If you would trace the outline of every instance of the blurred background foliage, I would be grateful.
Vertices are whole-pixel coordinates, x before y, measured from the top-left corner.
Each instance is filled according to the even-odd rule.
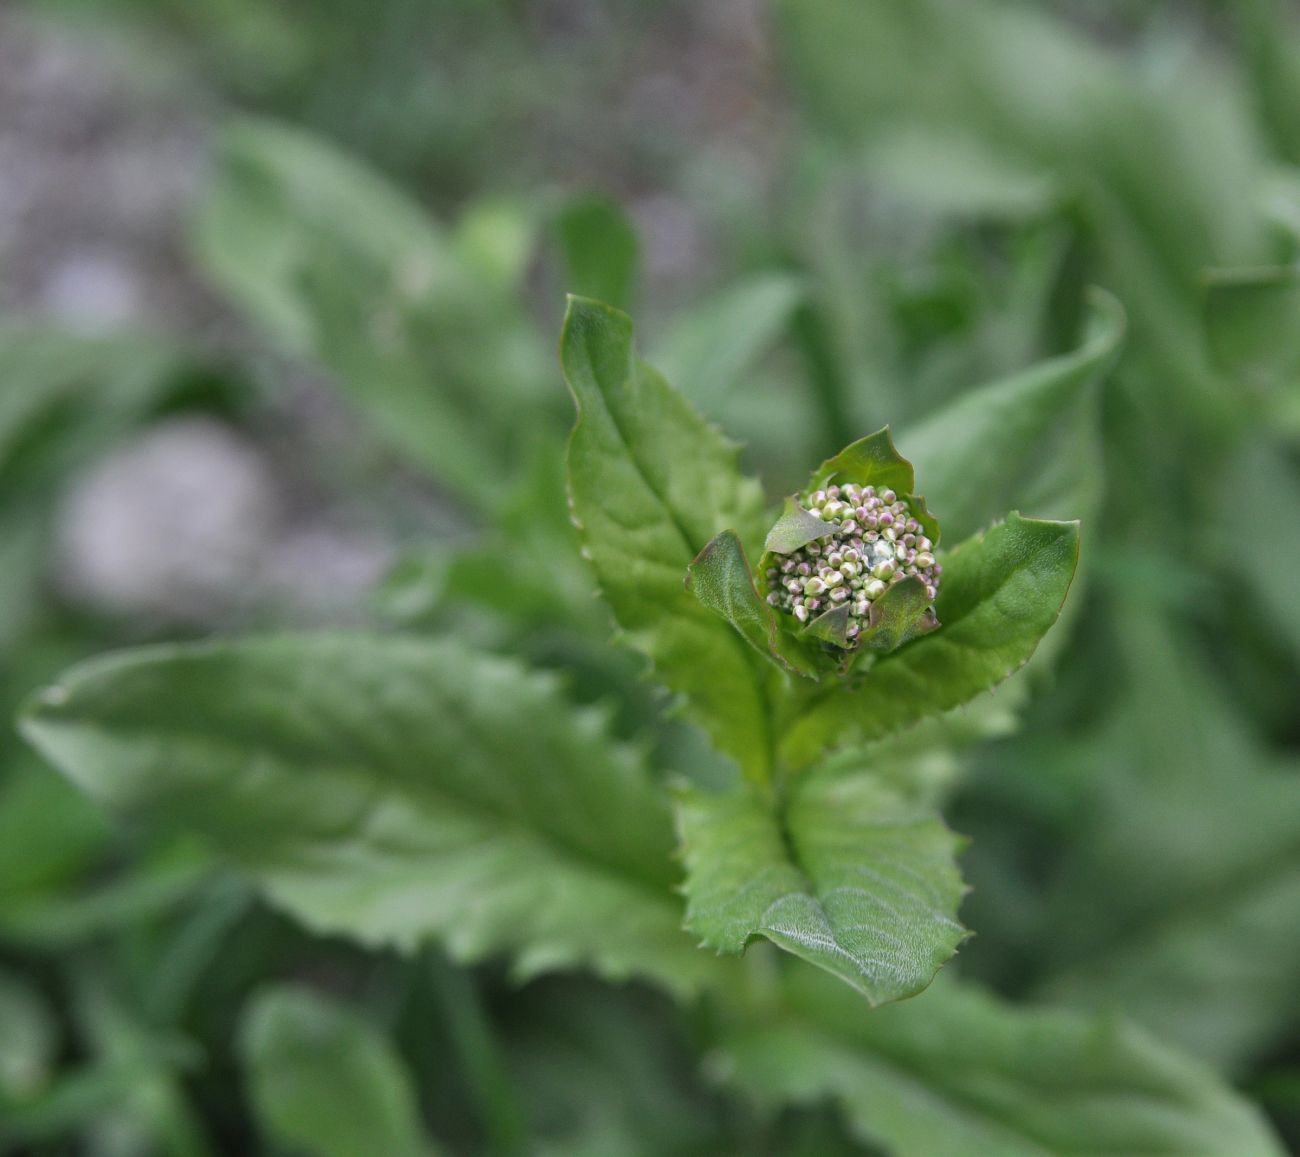
[[[811,462],[887,422],[921,469],[943,470],[940,407],[989,382],[1027,426],[1018,441],[989,430],[990,462],[1022,446],[1010,503],[1038,516],[1085,517],[1084,575],[1016,731],[983,746],[947,782],[954,827],[973,836],[961,971],[1018,1000],[1124,1011],[1255,1096],[1291,1141],[1300,1144],[1300,472],[1300,17],[1284,1],[685,0],[372,0],[16,0],[0,9],[0,703],[4,714],[64,664],[114,645],[293,623],[452,632],[566,672],[576,699],[613,701],[619,731],[649,744],[656,766],[719,781],[731,773],[688,726],[671,718],[610,631],[569,533],[560,462],[570,409],[553,356],[564,290],[635,309],[649,359],[745,447],[771,494],[796,487]],[[309,936],[183,836],[114,826],[7,731],[0,752],[0,1149],[37,1153],[403,1153],[462,1152],[831,1154],[853,1147],[829,1108],[765,1114],[718,1090],[693,1052],[702,1026],[652,991],[560,976],[516,988],[495,968],[459,969],[432,949],[408,959]]]

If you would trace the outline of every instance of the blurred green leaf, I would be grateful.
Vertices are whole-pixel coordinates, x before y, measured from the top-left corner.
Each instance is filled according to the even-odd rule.
[[[1043,947],[1048,964],[1038,991],[1048,998],[1101,1008],[1119,1007],[1166,1039],[1223,1068],[1238,1068],[1296,1025],[1295,978],[1300,972],[1300,928],[1293,916],[1300,902],[1300,781],[1294,767],[1260,751],[1244,720],[1230,709],[1226,692],[1151,607],[1137,603],[1120,608],[1124,665],[1111,676],[1123,679],[1125,707],[1091,746],[1097,790],[1045,897]]]
[[[687,708],[723,751],[736,759],[747,774],[759,781],[766,779],[771,756],[763,684],[765,664],[742,639],[683,588],[688,566],[715,534],[730,528],[752,543],[762,532],[762,495],[757,483],[738,474],[735,447],[701,418],[657,373],[635,360],[630,318],[599,303],[573,298],[565,323],[560,356],[578,411],[568,453],[571,508],[598,581],[629,644],[650,657],[656,678],[687,697]]]
[[[803,777],[792,781],[782,815],[775,815],[751,792],[740,788],[724,795],[685,786],[677,792],[677,820],[686,870],[687,927],[707,948],[739,954],[754,937],[763,936],[786,950],[834,974],[864,995],[872,1006],[911,996],[926,987],[967,934],[955,918],[963,890],[955,859],[960,842],[935,815],[869,774]]]
[[[1045,518],[1086,517],[1096,508],[1102,487],[1097,382],[1114,358],[1126,326],[1120,303],[1103,291],[1093,291],[1093,320],[1078,351],[1047,361],[1005,380],[973,390],[899,434],[918,473],[920,488],[952,537],[962,539],[974,533],[998,512],[1014,504]]]
[[[864,1015],[859,998],[810,969],[788,974],[788,1011],[735,1030],[723,1043],[716,1070],[765,1104],[833,1099],[858,1139],[903,1157],[1040,1157],[1044,1154],[1218,1154],[1245,1157],[1283,1153],[1260,1113],[1203,1067],[1120,1020],[1091,1018],[1068,1012],[1017,1009],[979,991],[940,980],[922,997]]]
[[[805,294],[802,280],[793,274],[763,273],[713,294],[684,311],[656,346],[653,360],[671,383],[714,418],[725,398],[741,384],[759,358],[771,349],[789,329],[793,314]]]
[[[1023,519],[1015,513],[980,537],[968,540],[943,557],[945,571],[935,608],[941,628],[879,659],[847,687],[817,688],[782,736],[781,751],[795,765],[809,762],[825,747],[881,737],[930,715],[948,711],[987,691],[1023,665],[1058,617],[1075,571],[1078,555],[1078,524]]]
[[[59,1032],[53,1016],[41,994],[32,986],[16,974],[0,969],[0,1117],[6,1102],[26,1101],[41,1091],[51,1076],[59,1047]],[[0,1138],[4,1128],[0,1125]]]
[[[210,279],[296,356],[319,360],[386,439],[477,508],[493,506],[499,481],[510,476],[518,424],[513,421],[521,403],[544,404],[540,371],[546,357],[515,301],[512,288],[491,265],[466,258],[436,224],[384,180],[322,142],[286,126],[240,120],[223,135],[214,183],[193,231],[196,255]]]
[[[316,1157],[352,1157],[369,1152],[394,1157],[430,1157],[436,1151],[421,1126],[412,1078],[388,1040],[357,1011],[304,987],[287,985],[258,992],[246,1011],[240,1031],[240,1048],[262,1130],[277,1144]]]
[[[452,643],[358,636],[286,636],[239,643],[147,648],[83,664],[33,702],[22,724],[24,734],[72,779],[117,814],[194,831],[253,876],[272,900],[314,929],[408,949],[432,935],[464,961],[509,951],[521,976],[582,962],[613,978],[641,975],[682,991],[698,984],[709,963],[680,931],[680,911],[671,891],[671,823],[668,806],[635,756],[610,742],[600,714],[573,708],[559,692],[554,679]]]
[[[596,299],[625,310],[630,308],[637,274],[638,242],[634,227],[617,203],[601,198],[591,197],[569,201],[556,215],[555,226],[567,271],[566,291],[572,294]]]

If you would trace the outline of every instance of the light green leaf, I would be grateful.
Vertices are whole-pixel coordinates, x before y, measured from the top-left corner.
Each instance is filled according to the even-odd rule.
[[[521,976],[582,963],[609,977],[645,976],[682,991],[693,987],[708,964],[680,931],[680,906],[672,894],[672,832],[668,804],[633,754],[610,743],[600,714],[574,708],[560,693],[554,679],[449,642],[339,635],[277,637],[224,644],[146,648],[83,664],[34,701],[21,723],[24,733],[52,762],[115,813],[192,830],[255,878],[270,898],[312,928],[406,949],[435,936],[463,961],[509,952]]]
[[[654,362],[685,396],[713,415],[753,365],[769,350],[790,327],[792,315],[806,294],[800,278],[784,273],[763,273],[698,302],[681,316],[654,350]]]
[[[1100,496],[1100,440],[1097,383],[1115,356],[1125,328],[1123,309],[1111,295],[1094,289],[1092,322],[1081,347],[1072,353],[1048,360],[1005,380],[977,388],[899,435],[916,467],[926,495],[952,537],[962,539],[974,533],[999,512],[1015,504],[1041,517],[1064,518],[1090,514]]]
[[[569,201],[556,216],[555,225],[567,269],[566,290],[573,294],[602,300],[622,309],[629,308],[636,279],[639,247],[636,232],[626,215],[617,203],[598,197],[590,197]]]
[[[1075,571],[1078,555],[1078,524],[1025,519],[1014,513],[983,536],[967,541],[943,559],[945,570],[935,609],[942,628],[881,658],[848,686],[816,689],[781,738],[781,753],[794,764],[805,764],[827,746],[881,737],[923,718],[962,705],[1003,680],[1028,660],[1038,643],[1058,617]]]
[[[832,776],[810,776],[791,781],[783,816],[776,816],[751,792],[739,789],[723,795],[684,786],[677,794],[677,820],[686,870],[687,926],[708,948],[739,954],[758,935],[847,981],[874,1005],[911,996],[927,986],[967,934],[955,918],[964,889],[954,860],[961,842],[934,814],[870,773]]]
[[[301,132],[268,122],[238,121],[222,135],[214,183],[195,225],[194,244],[198,261],[212,281],[296,356],[319,360],[385,439],[476,507],[491,506],[497,480],[510,472],[520,404],[543,405],[545,355],[499,271],[485,267],[474,246],[458,245],[398,190],[345,155]]]
[[[786,498],[781,516],[769,531],[764,542],[764,551],[782,554],[790,554],[809,543],[827,536],[835,531],[836,527],[813,514],[801,505],[796,497],[791,496]]]
[[[634,359],[631,319],[614,309],[585,299],[571,299],[561,343],[562,364],[579,412],[567,450],[571,509],[599,583],[629,644],[651,658],[656,678],[687,698],[687,708],[720,748],[758,782],[766,779],[771,758],[765,690],[766,666],[741,637],[683,588],[687,567],[713,537],[723,530],[734,529],[742,542],[755,542],[763,532],[762,495],[757,483],[738,474],[736,448],[711,427],[659,375]]]
[[[834,1100],[852,1130],[865,1144],[882,1145],[897,1157],[1029,1157],[1112,1154],[1181,1154],[1191,1157],[1272,1157],[1284,1152],[1257,1110],[1202,1066],[1124,1022],[1055,1011],[1019,1009],[975,990],[942,980],[922,997],[867,1014],[852,993],[811,970],[789,971],[786,1013],[737,1030],[724,1044],[716,1064],[720,1073],[765,1104]]]
[[[359,1013],[304,987],[284,986],[257,993],[246,1013],[240,1030],[240,1050],[251,1087],[253,1103],[268,1139],[281,1146],[316,1157],[353,1157],[366,1152],[394,1157],[431,1157],[434,1151],[422,1128],[411,1077],[389,1041]]]

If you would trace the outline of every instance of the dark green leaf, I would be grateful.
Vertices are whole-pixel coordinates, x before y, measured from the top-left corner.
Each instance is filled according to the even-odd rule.
[[[851,992],[808,969],[788,973],[788,1013],[737,1030],[725,1044],[719,1068],[733,1081],[765,1104],[833,1100],[863,1144],[882,1145],[898,1157],[1035,1157],[1056,1155],[1165,1154],[1279,1157],[1283,1150],[1256,1109],[1199,1065],[1124,1022],[1053,1011],[1018,1009],[983,993],[942,980],[922,997],[867,1014]]]
[[[735,447],[704,421],[660,376],[635,360],[630,318],[593,301],[571,300],[561,344],[562,363],[579,412],[567,451],[571,507],[600,586],[629,642],[651,659],[656,677],[687,698],[688,708],[717,744],[757,781],[766,780],[771,756],[764,685],[765,666],[744,640],[682,587],[687,567],[715,535],[728,528],[752,543],[762,532],[762,495],[757,483],[738,474]]]
[[[774,659],[789,671],[815,678],[820,666],[811,655],[802,650],[793,638],[779,629],[775,612],[758,594],[744,549],[734,531],[724,531],[709,542],[688,568],[687,587],[701,603],[731,625],[761,654]]]
[[[412,1078],[387,1039],[357,1012],[302,987],[286,986],[262,991],[253,999],[241,1027],[240,1048],[251,1086],[253,1102],[266,1135],[274,1144],[318,1157],[353,1157],[364,1152],[398,1157],[430,1157],[434,1151],[421,1126]]]
[[[687,872],[687,927],[708,947],[735,954],[760,935],[841,978],[865,995],[873,1005],[910,996],[927,986],[966,935],[955,916],[964,889],[954,860],[961,841],[933,814],[871,774],[805,777],[791,781],[783,818],[776,817],[751,791],[737,790],[724,795],[684,787],[677,794],[677,818]]]
[[[983,536],[965,542],[944,559],[945,572],[935,609],[942,628],[878,660],[849,686],[818,689],[784,734],[780,750],[795,764],[807,763],[827,746],[882,736],[923,718],[961,705],[1001,681],[1025,663],[1059,614],[1078,562],[1078,524],[1025,519],[1014,513]]]
[[[406,948],[437,936],[462,960],[509,951],[521,976],[583,962],[614,978],[641,974],[679,989],[692,988],[707,965],[680,931],[680,908],[671,892],[671,822],[666,802],[634,755],[611,744],[599,715],[572,708],[549,678],[451,643],[360,636],[287,636],[232,644],[147,648],[82,665],[32,703],[22,730],[56,765],[114,812],[196,831],[255,878],[271,899],[315,929]]]

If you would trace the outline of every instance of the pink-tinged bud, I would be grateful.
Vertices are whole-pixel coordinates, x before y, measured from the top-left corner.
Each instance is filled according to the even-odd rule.
[[[812,575],[813,570],[810,564],[806,562],[802,562],[797,565],[796,570],[798,574],[805,577]]]
[[[796,619],[802,623],[806,623],[810,614],[803,605],[799,604],[793,608],[793,613]]]
[[[935,566],[935,556],[927,551],[918,553],[915,560],[918,567],[926,568]]]
[[[804,592],[809,595],[820,595],[826,588],[826,584],[820,577],[813,577],[808,580],[804,587]]]
[[[887,588],[886,583],[878,580],[874,580],[865,586],[865,592],[869,598],[873,600],[883,594]]]
[[[880,513],[877,517],[877,525],[884,527],[888,527],[892,525],[894,521],[894,516],[890,511],[886,510]]]
[[[891,489],[886,489],[880,492],[880,498],[886,505],[893,504],[897,499],[897,494]]]
[[[836,586],[830,593],[831,600],[837,603],[841,603],[847,600],[850,596],[849,591],[841,586]]]
[[[928,597],[932,602],[937,596],[937,588],[931,584],[927,584],[925,589]]]
[[[766,600],[769,605],[775,606],[779,605],[781,600],[779,594],[774,592],[768,594]]]
[[[821,600],[817,598],[806,599],[804,605],[810,613],[815,612],[821,607]]]
[[[851,621],[845,631],[846,637],[851,639],[856,637],[860,632],[860,627],[857,622]]]

